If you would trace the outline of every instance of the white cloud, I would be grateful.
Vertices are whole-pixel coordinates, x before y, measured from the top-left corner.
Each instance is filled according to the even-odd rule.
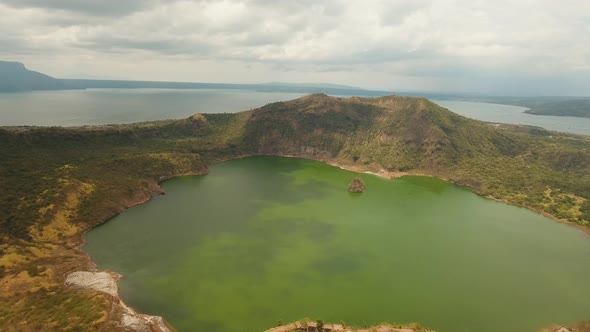
[[[376,88],[417,89],[491,89],[488,93],[515,93],[515,88],[524,93],[535,93],[535,81],[541,87],[554,86],[553,94],[566,93],[563,88],[574,89],[576,94],[590,94],[590,34],[588,29],[590,2],[583,1],[517,0],[476,1],[472,0],[435,0],[399,1],[384,0],[346,1],[231,0],[211,1],[132,1],[121,7],[121,1],[76,1],[0,0],[0,57],[25,61],[30,66],[57,76],[79,75],[82,67],[88,75],[104,75],[121,78],[205,81],[223,80],[241,82],[288,80],[321,80]],[[520,87],[503,81],[529,83]]]

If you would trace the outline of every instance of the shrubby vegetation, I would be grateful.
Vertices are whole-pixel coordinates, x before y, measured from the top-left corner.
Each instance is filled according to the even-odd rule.
[[[66,272],[91,265],[79,248],[81,233],[113,216],[129,205],[143,201],[160,191],[157,182],[172,176],[184,174],[206,174],[208,164],[242,156],[260,154],[291,155],[358,166],[364,169],[435,175],[470,187],[477,193],[532,208],[587,227],[590,217],[590,137],[563,134],[522,126],[492,125],[465,118],[441,108],[425,99],[404,97],[360,98],[341,99],[322,95],[314,95],[287,102],[273,103],[256,110],[234,114],[199,114],[183,120],[169,120],[126,125],[68,128],[48,128],[34,127],[0,128],[0,291],[0,330],[32,330],[50,321],[57,331],[90,325],[97,330],[116,330],[112,323],[117,313],[109,313],[108,302],[95,293],[64,289],[63,277]],[[81,308],[65,315],[54,312],[62,307],[53,305],[61,296],[72,299]],[[24,311],[30,300],[36,303],[34,315],[24,317]],[[106,311],[105,317],[95,318],[97,312]],[[35,286],[35,292],[26,291]]]

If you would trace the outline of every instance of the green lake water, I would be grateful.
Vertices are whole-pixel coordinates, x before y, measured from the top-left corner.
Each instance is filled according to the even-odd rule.
[[[415,177],[387,180],[365,174],[357,174],[309,160],[273,157],[251,157],[214,165],[207,176],[179,177],[162,183],[167,194],[130,209],[87,234],[86,250],[101,267],[122,273],[120,294],[127,303],[144,313],[163,315],[178,331],[237,332],[261,331],[276,325],[279,320],[286,322],[306,317],[357,325],[374,324],[386,321],[403,323],[415,321],[441,332],[527,332],[556,322],[566,323],[590,319],[590,238],[580,231],[526,210],[482,198],[464,189],[434,178]],[[350,194],[345,189],[354,176],[361,176],[368,187],[364,194]]]

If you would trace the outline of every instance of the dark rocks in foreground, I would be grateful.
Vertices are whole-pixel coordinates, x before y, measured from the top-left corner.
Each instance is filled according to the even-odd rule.
[[[339,332],[337,331],[358,332],[369,332],[373,331],[382,332],[434,332],[436,331],[422,327],[416,323],[411,323],[407,325],[400,325],[383,323],[377,326],[361,328],[356,327],[346,326],[343,324],[325,324],[321,321],[310,321],[302,320],[304,321],[299,321],[285,325],[280,326],[264,331],[267,332],[287,332],[308,331]]]
[[[361,193],[365,191],[366,187],[365,183],[359,178],[354,178],[350,183],[348,187],[348,191],[354,193]]]

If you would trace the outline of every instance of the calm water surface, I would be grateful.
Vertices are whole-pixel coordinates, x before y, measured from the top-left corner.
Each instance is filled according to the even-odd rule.
[[[91,89],[87,90],[55,91],[46,91],[0,94],[0,126],[27,125],[54,126],[70,126],[127,123],[167,119],[184,118],[196,113],[232,113],[259,107],[271,102],[291,100],[303,95],[295,93],[280,93],[233,90],[211,90],[207,89],[195,90],[149,89]]]
[[[162,89],[92,89],[68,91],[46,91],[19,93],[0,93],[0,126],[25,125],[56,126],[69,126],[125,123],[187,117],[195,113],[231,113],[259,107],[271,102],[291,100],[303,95],[298,93],[261,92],[240,90],[220,90],[208,89],[186,90]],[[523,113],[526,108],[514,106],[472,102],[435,100],[440,105],[462,115],[484,121],[504,123],[533,125],[553,130],[581,134],[590,135],[590,118],[581,118],[532,115]]]
[[[551,130],[586,135],[590,135],[590,118],[570,117],[553,116],[535,115],[524,113],[527,108],[517,106],[461,101],[433,100],[433,102],[454,112],[470,118],[491,122],[537,126]]]
[[[433,178],[415,177],[387,180],[363,174],[368,190],[362,194],[351,194],[346,191],[348,183],[356,174],[313,161],[273,157],[252,157],[214,165],[207,176],[174,178],[162,184],[167,193],[143,205],[134,207],[87,234],[88,242],[85,248],[100,266],[123,274],[121,294],[125,301],[143,312],[162,315],[180,331],[236,332],[261,331],[276,324],[278,320],[291,321],[306,317],[362,325],[386,321],[407,322],[416,321],[442,332],[527,332],[556,322],[565,323],[587,319],[590,306],[590,238],[580,231],[528,211],[479,197],[464,189]]]

